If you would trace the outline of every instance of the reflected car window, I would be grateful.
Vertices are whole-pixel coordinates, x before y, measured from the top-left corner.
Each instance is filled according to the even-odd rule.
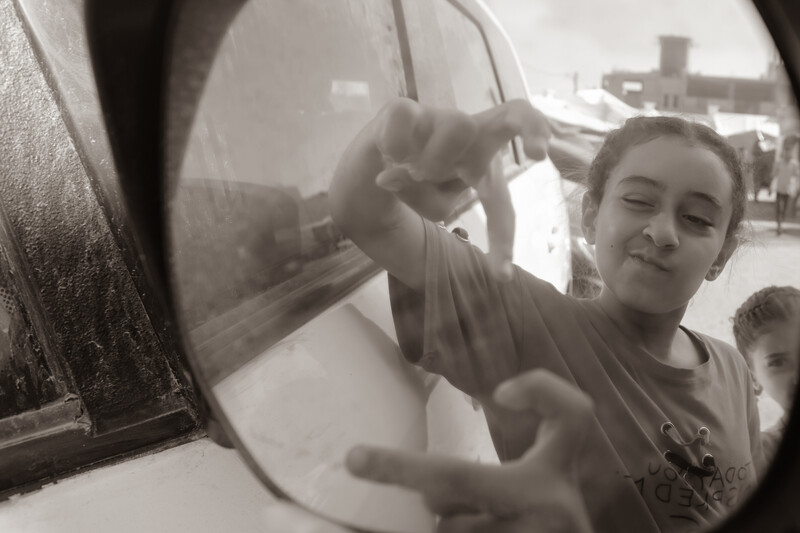
[[[171,210],[174,256],[183,318],[204,361],[214,361],[214,351],[228,351],[232,342],[243,359],[251,357],[324,309],[376,267],[340,234],[329,216],[327,192],[337,160],[349,141],[389,98],[406,94],[406,84],[392,2],[368,0],[322,3],[309,0],[277,0],[269,3],[281,17],[270,16],[272,9],[250,2],[238,15],[221,46],[198,107]],[[233,371],[229,353],[224,368]]]
[[[469,113],[477,113],[495,106],[502,102],[501,92],[486,42],[478,26],[450,2],[443,0],[436,0],[434,4],[442,35],[445,53],[457,108]],[[513,153],[510,145],[500,153],[505,168],[514,163]]]

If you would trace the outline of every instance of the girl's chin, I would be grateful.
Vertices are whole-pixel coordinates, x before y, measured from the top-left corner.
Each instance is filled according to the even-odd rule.
[[[664,315],[684,311],[687,304],[679,304],[671,301],[672,294],[664,294],[659,291],[623,293],[621,298],[617,298],[618,302],[630,310],[643,314],[656,315]]]

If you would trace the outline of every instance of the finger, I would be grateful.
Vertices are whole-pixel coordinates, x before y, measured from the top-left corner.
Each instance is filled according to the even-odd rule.
[[[494,157],[491,170],[485,178],[479,182],[476,188],[480,200],[486,213],[489,248],[488,260],[491,273],[499,282],[506,282],[511,280],[513,272],[512,262],[515,231],[515,214],[508,185],[499,167],[501,163],[498,157]]]
[[[403,162],[418,154],[429,137],[433,122],[431,113],[413,100],[406,98],[396,98],[387,103],[379,113],[375,121],[375,143],[382,155],[392,163]]]
[[[539,531],[534,521],[521,518],[515,519],[501,520],[494,516],[486,514],[469,515],[465,514],[461,514],[453,517],[445,517],[440,520],[437,526],[437,533],[535,533]]]
[[[478,126],[478,136],[461,163],[459,170],[463,179],[472,185],[484,175],[491,159],[498,151],[516,136],[521,136],[525,153],[534,160],[541,160],[545,158],[550,134],[550,129],[546,118],[525,99],[516,99],[501,104],[473,116]]]
[[[537,161],[543,160],[546,156],[549,140],[551,136],[549,124],[545,115],[535,108],[526,99],[517,99],[506,102],[497,108],[496,114],[501,117],[501,121],[491,120],[496,125],[498,133],[501,137],[511,135],[508,140],[514,136],[519,135],[523,143],[523,149],[527,156]]]
[[[453,207],[462,204],[459,200],[468,188],[463,181],[456,179],[441,183],[434,183],[426,181],[418,182],[411,180],[397,194],[398,198],[409,206],[426,219],[434,221],[443,221],[451,214]]]
[[[396,193],[407,187],[407,185],[413,182],[408,170],[405,166],[391,166],[379,173],[375,180],[376,184],[380,187],[388,191]]]
[[[354,476],[380,483],[395,485],[418,491],[422,494],[427,505],[437,514],[446,516],[455,513],[494,511],[498,500],[503,509],[500,514],[507,516],[520,509],[514,498],[512,488],[507,481],[503,467],[469,462],[453,458],[427,454],[362,446],[350,450],[344,464]]]
[[[430,181],[444,181],[452,179],[455,175],[455,161],[472,145],[478,134],[478,127],[474,118],[466,113],[454,110],[434,110],[433,115],[433,123],[430,136],[426,140],[417,165],[420,173],[419,179],[426,179]]]
[[[545,159],[551,137],[551,132],[548,120],[543,113],[531,106],[529,102],[522,100],[516,100],[511,102],[511,108],[509,112],[516,115],[520,121],[520,135],[523,145],[523,149],[527,156],[536,161],[540,161]]]
[[[502,383],[495,391],[494,398],[498,404],[517,411],[531,410],[542,418],[537,435],[537,441],[525,456],[536,456],[539,461],[544,454],[556,465],[571,467],[584,442],[587,430],[594,421],[593,402],[585,393],[572,384],[550,372],[542,369],[537,369],[523,373]]]

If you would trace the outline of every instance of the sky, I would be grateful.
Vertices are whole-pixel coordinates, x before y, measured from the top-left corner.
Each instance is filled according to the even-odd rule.
[[[764,74],[775,49],[767,31],[749,0],[484,0],[503,26],[515,47],[522,63],[532,92],[540,92],[546,89],[571,90],[573,85],[572,73],[577,72],[579,88],[600,87],[602,74],[614,70],[648,71],[658,68],[659,58],[658,34],[687,36],[693,41],[689,50],[688,69],[691,73],[752,78],[757,78]]]

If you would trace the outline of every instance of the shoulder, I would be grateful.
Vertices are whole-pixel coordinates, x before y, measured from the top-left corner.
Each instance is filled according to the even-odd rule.
[[[515,290],[519,291],[522,298],[539,308],[543,314],[557,316],[562,319],[566,318],[565,314],[586,313],[586,308],[590,300],[583,300],[562,292],[549,282],[540,278],[520,267],[515,266],[516,274],[514,279],[518,281]]]
[[[721,340],[706,334],[693,331],[691,332],[702,340],[708,349],[710,357],[714,359],[715,365],[726,371],[738,373],[743,377],[748,376],[750,372],[744,357],[737,348],[727,342]]]
[[[707,334],[693,330],[688,330],[690,331],[699,338],[711,349],[721,354],[730,355],[735,357],[744,361],[743,357],[739,352],[736,347],[727,342]]]
[[[435,258],[441,259],[451,256],[457,257],[459,261],[463,261],[468,257],[475,258],[481,266],[485,266],[483,259],[484,254],[480,248],[473,243],[467,230],[461,227],[455,227],[451,230],[446,227],[442,224],[423,219],[425,229],[426,245],[427,252]]]

